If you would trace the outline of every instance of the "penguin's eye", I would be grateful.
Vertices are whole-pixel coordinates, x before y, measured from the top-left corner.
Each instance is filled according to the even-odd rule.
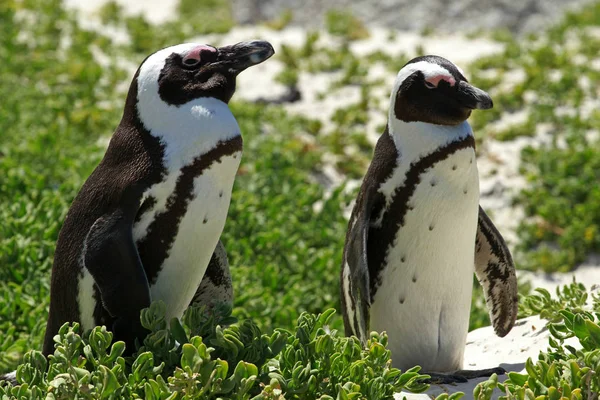
[[[435,89],[436,87],[435,85],[427,81],[424,81],[425,87],[429,89]]]
[[[188,58],[187,57],[182,60],[182,64],[186,67],[190,67],[189,68],[198,66],[199,64],[200,66],[201,61],[200,59],[190,58],[192,57]]]

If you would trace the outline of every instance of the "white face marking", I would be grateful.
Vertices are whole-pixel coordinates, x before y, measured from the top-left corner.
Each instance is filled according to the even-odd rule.
[[[166,167],[170,170],[178,170],[183,166],[188,164],[197,156],[205,153],[215,146],[219,141],[230,139],[240,134],[240,130],[236,120],[225,103],[214,98],[204,97],[196,99],[179,106],[167,104],[160,97],[158,93],[158,79],[167,57],[173,53],[186,54],[201,45],[193,43],[188,43],[170,47],[159,51],[148,58],[140,68],[138,79],[138,111],[140,120],[152,135],[159,138],[166,147],[165,152],[165,159]]]
[[[477,225],[479,194],[477,165],[469,162],[474,152],[472,148],[466,148],[437,163],[422,175],[419,184],[410,200],[415,206],[414,210],[407,212],[404,227],[400,230],[388,255],[388,263],[371,307],[371,329],[377,331],[387,330],[390,348],[394,367],[405,369],[417,364],[429,371],[449,371],[462,368],[462,360],[469,320],[474,262],[475,237]],[[462,192],[465,187],[469,188],[467,196]],[[435,187],[430,184],[431,180],[437,181]],[[452,165],[458,165],[454,171]],[[417,280],[410,279],[417,276]]]
[[[405,80],[414,73],[418,71],[422,72],[426,80],[428,80],[436,86],[442,78],[450,83],[455,81],[455,79],[451,73],[445,68],[438,64],[425,61],[420,61],[418,62],[408,64],[400,70],[397,76],[391,93],[390,104],[390,111],[388,117],[390,120],[395,117],[393,113],[397,93],[400,87]]]
[[[192,66],[196,65],[202,61],[202,57],[201,52],[208,52],[216,54],[217,50],[214,47],[205,45],[198,45],[194,47],[181,53],[182,57],[182,61],[185,65]]]

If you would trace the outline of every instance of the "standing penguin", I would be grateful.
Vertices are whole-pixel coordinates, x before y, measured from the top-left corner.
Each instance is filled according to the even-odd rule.
[[[219,241],[228,211],[233,183],[242,155],[242,140],[239,127],[227,104],[235,91],[237,75],[246,68],[264,61],[274,53],[272,46],[265,41],[251,41],[218,48],[191,43],[165,48],[147,57],[136,73],[129,89],[122,119],[113,136],[103,159],[85,183],[72,204],[58,238],[51,280],[51,301],[43,352],[46,356],[53,351],[53,337],[64,322],[78,321],[84,330],[103,324],[114,331],[116,340],[125,340],[131,352],[135,338],[144,338],[145,331],[140,324],[139,312],[154,300],[163,300],[167,307],[166,318],[180,317],[195,296],[202,301],[204,291],[209,290],[217,299],[231,299],[231,281],[224,251]],[[211,268],[206,281],[200,286],[210,261]]]
[[[418,364],[438,382],[464,381],[468,378],[504,371],[498,368],[484,371],[461,371],[470,315],[473,271],[483,287],[495,333],[502,337],[511,330],[517,316],[517,287],[514,263],[503,239],[479,204],[479,185],[473,133],[467,120],[473,109],[490,109],[493,104],[488,94],[469,84],[459,69],[449,61],[436,55],[414,58],[399,71],[391,95],[387,128],[376,145],[372,162],[364,179],[350,219],[345,244],[341,274],[341,300],[346,334],[356,336],[366,343],[370,330],[387,331],[394,367],[406,369]]]

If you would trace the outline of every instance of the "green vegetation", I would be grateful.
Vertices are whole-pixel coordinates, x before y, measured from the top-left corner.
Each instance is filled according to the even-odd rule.
[[[518,40],[504,34],[495,35],[507,45],[503,53],[477,60],[470,68],[471,80],[481,87],[494,93],[494,109],[484,113],[475,113],[471,119],[474,130],[480,134],[480,138],[493,137],[499,140],[512,140],[520,136],[534,136],[542,123],[551,137],[550,144],[539,148],[525,148],[522,157],[522,170],[531,186],[514,199],[524,208],[527,218],[522,221],[518,230],[519,236],[516,258],[520,268],[550,271],[567,271],[576,267],[591,253],[600,251],[600,215],[597,188],[600,178],[597,155],[600,143],[597,139],[588,139],[588,134],[600,128],[598,111],[590,111],[590,104],[598,99],[596,84],[600,78],[600,73],[593,65],[600,48],[600,38],[589,29],[600,24],[600,2],[578,13],[567,14],[563,22],[552,28],[546,34]],[[521,124],[504,128],[500,133],[486,127],[489,123],[499,120],[504,114],[523,110],[528,110],[527,120]],[[506,86],[502,84],[502,79],[488,77],[490,70],[508,80],[520,70],[524,78]]]
[[[266,26],[274,30],[282,30],[290,24],[293,19],[293,14],[292,10],[287,9],[281,13],[278,17],[272,20],[265,23]]]
[[[109,1],[103,5],[99,12],[103,24],[119,28],[124,28],[128,35],[130,41],[120,49],[126,54],[133,52],[143,57],[161,48],[177,43],[181,43],[190,37],[210,33],[226,33],[232,28],[234,24],[230,2],[226,0],[179,0],[176,19],[172,21],[167,21],[159,25],[152,25],[142,15],[130,16],[124,16],[122,7],[113,1]],[[209,14],[211,18],[204,18]],[[109,53],[114,53],[114,49]]]
[[[474,391],[474,397],[479,400],[491,400],[492,392],[497,387],[504,395],[499,399],[546,399],[551,400],[568,399],[573,400],[594,399],[600,391],[600,377],[597,372],[600,367],[600,298],[594,297],[591,311],[586,310],[585,304],[588,296],[584,286],[575,282],[557,291],[557,299],[553,299],[547,291],[539,290],[534,294],[523,299],[525,314],[540,316],[549,320],[547,327],[551,334],[548,351],[540,353],[537,360],[528,359],[525,366],[526,374],[512,372],[508,374],[508,379],[503,383],[499,383],[496,374],[489,380],[477,386]],[[575,339],[578,347],[565,343],[566,339]]]
[[[367,38],[369,34],[368,30],[361,21],[350,12],[342,10],[329,10],[325,17],[325,23],[327,31],[331,34],[339,36],[349,41]]]
[[[125,347],[123,342],[112,343],[112,334],[103,327],[97,327],[81,336],[78,324],[63,326],[55,337],[56,349],[49,361],[38,351],[29,352],[17,371],[18,386],[14,388],[7,384],[0,386],[0,396],[9,395],[34,399],[70,399],[78,397],[93,399],[224,399],[331,399],[335,398],[392,399],[394,393],[401,390],[422,391],[428,387],[418,380],[428,377],[418,374],[418,366],[404,373],[390,367],[390,352],[385,348],[387,336],[374,334],[364,348],[356,338],[340,337],[335,331],[329,332],[324,328],[335,311],[331,309],[319,315],[301,314],[294,334],[280,329],[269,335],[262,334],[259,328],[249,319],[224,328],[220,325],[233,321],[227,309],[222,307],[214,316],[207,316],[201,307],[190,307],[183,316],[184,326],[175,318],[167,326],[164,303],[153,303],[151,307],[142,312],[141,321],[151,332],[133,357],[122,357]]]
[[[521,224],[519,231],[521,241],[518,247],[527,255],[522,266],[532,269],[541,267],[547,270],[568,270],[584,260],[587,254],[600,250],[600,166],[600,140],[587,140],[582,131],[574,131],[563,136],[565,146],[559,146],[556,142],[538,149],[528,148],[523,152],[524,171],[528,179],[529,187],[521,193],[518,199],[524,206],[526,214],[536,218]]]
[[[154,26],[140,16],[125,16],[115,3],[107,3],[99,13],[104,23],[123,30],[131,40],[121,45],[103,33],[83,30],[59,0],[7,0],[0,3],[0,99],[0,172],[0,333],[0,372],[12,371],[20,362],[18,388],[0,387],[0,395],[28,398],[115,398],[129,395],[140,398],[252,398],[260,399],[309,398],[367,399],[388,398],[398,389],[422,390],[417,369],[401,372],[390,367],[385,335],[374,334],[365,350],[354,339],[340,337],[341,318],[327,309],[339,307],[338,276],[346,224],[343,213],[354,196],[340,187],[328,193],[316,182],[324,154],[334,154],[337,170],[350,178],[362,178],[373,149],[364,134],[369,112],[384,112],[372,90],[390,83],[369,77],[369,67],[380,62],[393,76],[408,59],[406,54],[389,55],[378,51],[359,57],[351,49],[351,42],[369,35],[363,25],[346,12],[333,12],[327,15],[327,29],[341,45],[332,49],[319,43],[319,33],[310,33],[300,48],[285,47],[275,56],[286,65],[279,80],[290,87],[296,85],[301,72],[337,73],[339,78],[329,89],[332,93],[345,88],[361,88],[358,101],[335,111],[327,129],[319,121],[287,114],[283,107],[234,102],[231,106],[245,137],[244,154],[223,238],[234,271],[235,307],[210,318],[194,307],[188,311],[182,325],[161,319],[161,304],[154,304],[142,319],[152,332],[133,358],[123,358],[123,344],[111,343],[111,334],[101,328],[81,333],[76,325],[62,328],[55,356],[47,361],[32,349],[40,348],[48,308],[50,271],[56,238],[73,196],[101,158],[107,140],[119,120],[130,72],[124,71],[118,57],[138,65],[150,51],[200,34],[226,32],[234,25],[228,0],[180,1],[176,20]],[[516,256],[521,267],[551,271],[572,269],[590,253],[600,251],[600,142],[585,135],[599,129],[600,113],[587,111],[586,101],[597,100],[595,85],[600,77],[592,62],[600,52],[600,41],[586,27],[600,24],[600,5],[593,5],[543,34],[518,41],[502,32],[495,37],[506,45],[504,53],[475,61],[469,74],[475,84],[494,93],[495,109],[474,114],[471,120],[478,137],[507,140],[534,135],[539,124],[547,125],[553,138],[545,147],[524,150],[522,169],[530,185],[516,200],[528,217],[519,228],[520,241]],[[539,396],[587,399],[587,391],[598,391],[598,332],[599,300],[594,301],[593,313],[584,309],[587,298],[578,284],[562,290],[557,301],[542,291],[527,297],[529,287],[521,285],[521,315],[540,314],[551,321],[552,338],[549,351],[527,364],[527,375],[512,374],[505,385],[490,380],[476,392],[482,399],[496,386],[521,399]],[[524,109],[529,113],[524,123],[496,132],[485,128],[506,114]],[[490,324],[481,289],[476,287],[470,329]],[[505,78],[523,70],[524,79],[505,89]],[[568,336],[577,337],[584,349],[576,351],[563,343]],[[275,29],[285,26],[292,14],[283,14]],[[212,20],[200,18],[210,11]]]
[[[95,63],[90,47],[104,43],[98,35],[80,30],[74,20],[57,1],[33,1],[19,2],[7,1],[0,4],[0,53],[3,61],[0,66],[1,84],[0,130],[2,137],[0,144],[0,219],[0,315],[0,331],[4,333],[0,343],[0,370],[5,371],[15,367],[22,354],[29,348],[40,348],[49,299],[49,275],[56,238],[69,205],[85,178],[99,161],[102,153],[96,143],[100,136],[112,131],[119,118],[122,105],[115,106],[115,99],[120,97],[113,88],[127,77],[111,63],[104,66]],[[68,51],[57,51],[57,43],[65,40],[69,31],[73,32]],[[29,13],[25,24],[23,10],[39,10],[44,12]]]
[[[255,318],[264,328],[291,327],[301,311],[319,312],[330,307],[338,307],[338,274],[345,231],[347,224],[341,212],[351,198],[339,188],[324,200],[324,189],[314,182],[310,172],[318,172],[322,148],[304,143],[294,135],[310,132],[311,123],[303,119],[289,117],[280,109],[239,103],[232,107],[245,138],[242,173],[237,177],[223,240],[227,248],[230,263],[233,267],[236,315]],[[322,209],[317,213],[313,207],[316,202],[322,202]],[[336,328],[341,328],[341,321],[336,318],[333,323]],[[269,121],[266,125],[260,121]]]

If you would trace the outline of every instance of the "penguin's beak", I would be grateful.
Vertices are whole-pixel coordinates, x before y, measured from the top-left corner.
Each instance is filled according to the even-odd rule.
[[[218,48],[217,63],[228,68],[230,72],[236,75],[251,66],[261,63],[272,56],[274,54],[274,50],[270,42],[254,40],[256,41],[241,42],[230,46],[226,46]]]
[[[493,102],[491,98],[488,93],[464,81],[460,81],[458,85],[458,97],[459,101],[465,108],[472,109],[491,109],[493,106]]]

